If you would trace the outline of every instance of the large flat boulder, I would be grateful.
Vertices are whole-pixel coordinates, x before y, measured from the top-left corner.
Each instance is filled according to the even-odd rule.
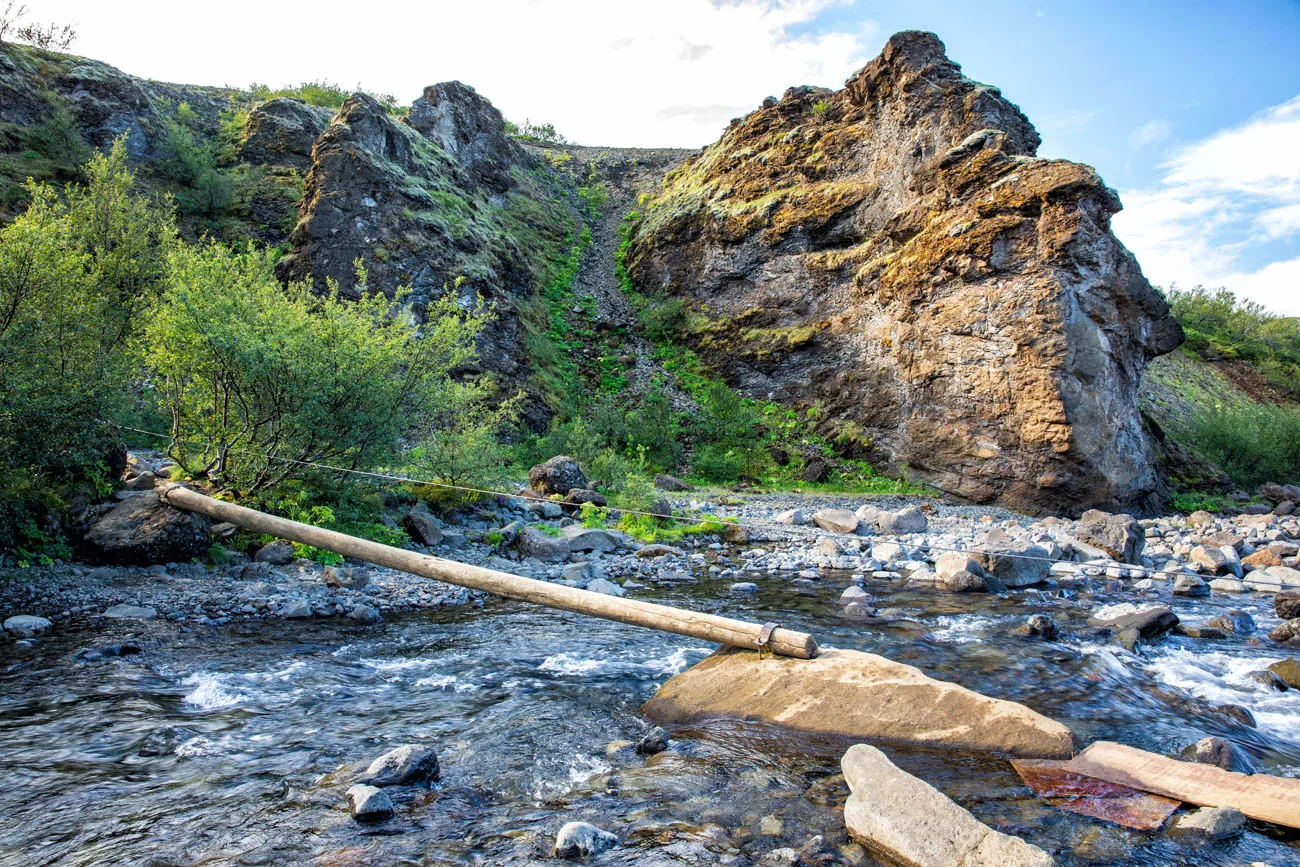
[[[155,491],[145,491],[134,495],[116,505],[89,528],[83,540],[88,559],[108,565],[147,565],[189,561],[196,557],[206,556],[212,544],[209,519],[205,516],[173,508],[162,503]]]
[[[1068,758],[1074,751],[1070,729],[1018,703],[991,698],[954,684],[930,678],[916,668],[875,655],[852,650],[827,649],[813,660],[759,656],[756,652],[724,647],[692,668],[668,680],[642,710],[660,724],[693,722],[713,718],[733,718],[774,723],[801,731],[866,740],[983,750],[1025,757]]]
[[[852,838],[887,861],[917,867],[1049,867],[1055,863],[1046,852],[1018,838],[1001,833],[979,822],[973,815],[932,786],[896,767],[879,749],[860,743],[848,749],[840,765],[852,793],[845,807],[845,823]]]

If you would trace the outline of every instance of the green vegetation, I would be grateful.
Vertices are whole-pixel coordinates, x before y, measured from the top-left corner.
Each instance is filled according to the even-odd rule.
[[[1300,478],[1300,409],[1256,403],[1234,408],[1219,406],[1204,410],[1196,416],[1186,433],[1188,443],[1198,452],[1218,465],[1243,489],[1252,491],[1264,482],[1288,482]]]
[[[1149,369],[1143,386],[1146,409],[1152,412],[1175,442],[1222,469],[1238,487],[1250,492],[1267,480],[1284,482],[1300,478],[1300,407],[1294,402],[1300,395],[1300,320],[1270,314],[1259,304],[1238,299],[1229,290],[1198,288],[1165,292],[1188,338],[1180,353],[1160,360]],[[1178,511],[1223,508],[1222,496],[1204,491],[1201,478],[1174,478],[1175,485],[1186,486],[1169,503]]]
[[[171,281],[156,317],[145,359],[173,422],[173,435],[190,437],[176,442],[174,457],[197,475],[244,496],[303,474],[303,463],[322,463],[349,469],[368,469],[394,460],[398,438],[409,433],[412,422],[442,416],[480,400],[478,392],[454,386],[449,373],[474,358],[474,339],[486,320],[481,310],[462,315],[451,297],[430,303],[423,335],[395,302],[378,293],[367,295],[365,270],[358,270],[359,301],[340,300],[336,288],[320,298],[305,284],[280,285],[273,275],[271,255],[251,250],[237,252],[216,243],[176,249],[170,260]]]
[[[1300,318],[1279,316],[1269,313],[1258,303],[1238,299],[1231,291],[1223,288],[1212,290],[1197,286],[1190,290],[1171,289],[1165,293],[1188,338],[1184,349],[1207,360],[1245,359],[1261,373],[1269,385],[1283,396],[1300,398]]]
[[[111,490],[110,462],[118,436],[110,420],[167,420],[177,475],[301,520],[390,543],[405,536],[375,519],[383,497],[332,468],[417,471],[436,478],[475,479],[498,470],[505,457],[493,435],[514,420],[518,398],[488,404],[495,390],[489,381],[462,382],[451,375],[475,364],[474,340],[490,316],[482,305],[464,311],[453,294],[428,304],[419,328],[398,299],[366,294],[366,273],[358,271],[361,301],[345,302],[334,292],[316,295],[305,284],[280,285],[273,274],[274,253],[207,242],[188,244],[177,237],[169,201],[139,191],[120,140],[108,155],[96,155],[86,166],[87,184],[69,184],[60,198],[50,186],[30,184],[30,209],[0,233],[0,453],[0,550],[20,561],[67,554],[61,540],[60,512],[81,491],[101,495]],[[334,555],[305,549],[300,553],[329,563]],[[186,166],[187,150],[177,148],[177,165]]]
[[[56,539],[58,522],[52,518],[72,496],[84,488],[102,490],[114,440],[112,429],[102,421],[129,399],[123,384],[131,376],[133,348],[148,312],[166,282],[165,255],[176,239],[169,211],[159,200],[139,194],[125,165],[125,152],[120,141],[108,155],[97,155],[87,166],[88,184],[68,186],[61,199],[49,185],[29,184],[30,208],[0,233],[0,453],[6,456],[0,471],[0,547],[21,551],[47,546]]]
[[[367,91],[360,87],[347,89],[326,80],[320,80],[274,89],[260,83],[250,84],[249,89],[254,99],[259,102],[282,97],[294,98],[315,106],[338,110],[353,93],[361,92],[369,95],[382,105],[390,114],[403,115],[410,109],[406,107],[400,107],[396,97],[392,95]]]
[[[516,124],[506,120],[506,130],[507,134],[529,141],[547,145],[563,145],[568,143],[566,138],[558,132],[553,124],[549,123],[534,124],[526,118],[523,124]]]

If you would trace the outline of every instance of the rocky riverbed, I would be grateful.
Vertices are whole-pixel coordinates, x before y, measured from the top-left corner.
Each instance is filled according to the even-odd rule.
[[[632,748],[648,731],[637,709],[662,681],[708,653],[699,642],[494,600],[470,591],[363,564],[324,567],[271,546],[217,565],[190,562],[131,567],[64,564],[10,571],[0,583],[0,608],[7,630],[0,736],[19,781],[0,806],[15,822],[0,837],[0,861],[8,863],[46,838],[45,855],[23,863],[138,863],[145,851],[167,853],[162,863],[532,863],[549,855],[563,824],[585,820],[618,842],[596,859],[603,864],[721,864],[874,863],[846,834],[841,811],[848,793],[836,767],[844,746],[724,721],[668,731],[668,749],[647,758]],[[677,510],[714,515],[729,526],[667,545],[641,545],[617,531],[581,527],[556,504],[502,497],[424,528],[429,553],[519,574],[811,631],[826,645],[874,651],[993,696],[1019,701],[1070,726],[1081,744],[1106,737],[1176,756],[1211,736],[1229,744],[1205,759],[1284,776],[1300,776],[1300,697],[1289,630],[1300,523],[1288,515],[1145,519],[1090,514],[1077,523],[919,500],[787,495],[719,496],[690,491],[669,500]],[[1191,843],[1173,834],[1132,832],[1061,812],[1030,794],[1003,762],[973,754],[903,749],[890,756],[999,830],[1023,837],[1066,863],[1292,863],[1300,853],[1286,832],[1259,824],[1218,842]],[[379,810],[383,800],[365,791],[348,794],[356,773],[382,753],[408,742],[437,750],[442,779],[422,787],[380,788],[394,815],[372,823],[349,819],[349,807]],[[57,807],[82,811],[84,827],[49,836],[44,817]]]

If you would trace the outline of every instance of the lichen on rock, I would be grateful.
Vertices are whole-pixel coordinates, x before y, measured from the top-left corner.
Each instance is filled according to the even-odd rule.
[[[748,394],[806,407],[820,405],[822,434],[853,430],[855,443],[880,463],[963,498],[1041,513],[1147,507],[1160,486],[1137,402],[1138,381],[1147,362],[1181,343],[1181,329],[1108,225],[1121,203],[1090,166],[1035,157],[1040,138],[1026,117],[996,89],[965,78],[933,33],[907,32],[892,36],[882,53],[837,91],[802,87],[734,122],[721,140],[669,176],[632,234],[626,265],[638,289],[650,297],[681,296],[699,313],[695,321],[744,322],[749,330],[695,327],[680,334],[712,367]]]

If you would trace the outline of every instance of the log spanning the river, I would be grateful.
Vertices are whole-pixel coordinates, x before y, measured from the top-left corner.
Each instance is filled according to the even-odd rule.
[[[408,573],[513,599],[750,650],[766,649],[779,656],[813,660],[818,655],[818,644],[810,634],[636,600],[626,599],[542,581],[404,550],[283,518],[211,498],[173,483],[158,486],[159,498],[171,507],[202,514],[214,519]]]

